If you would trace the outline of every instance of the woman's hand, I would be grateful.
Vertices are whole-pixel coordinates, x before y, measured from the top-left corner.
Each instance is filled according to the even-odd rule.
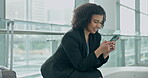
[[[100,45],[95,51],[96,56],[99,57],[102,53],[106,53],[110,51],[110,46],[108,42],[109,41],[103,41]]]
[[[109,41],[107,42],[109,46],[109,48],[110,48],[108,52],[103,52],[104,58],[107,58],[110,52],[114,50],[115,50],[115,43],[116,45],[115,41]]]
[[[111,48],[111,43],[108,41],[103,41],[100,45],[98,49],[103,53],[105,53],[110,52]]]
[[[111,51],[115,50],[115,42],[113,41],[103,41],[100,45],[98,49],[95,50],[96,56],[99,57],[99,55],[103,53],[104,57],[104,58],[108,58],[107,57]]]

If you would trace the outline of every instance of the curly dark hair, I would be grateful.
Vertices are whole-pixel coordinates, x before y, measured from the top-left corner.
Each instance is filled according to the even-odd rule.
[[[103,27],[106,20],[106,14],[103,8],[99,5],[97,5],[93,3],[86,3],[84,4],[83,4],[76,8],[73,12],[74,14],[73,15],[72,24],[73,28],[72,26],[73,29],[82,28],[86,28],[87,26],[91,21],[91,19],[92,15],[96,14],[101,15],[103,15],[103,19],[102,24]]]

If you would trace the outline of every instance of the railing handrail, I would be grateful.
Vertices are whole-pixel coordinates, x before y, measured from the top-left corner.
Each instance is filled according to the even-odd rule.
[[[66,32],[56,31],[47,31],[33,30],[14,30],[14,34],[21,34],[34,35],[64,35],[65,33]],[[7,32],[8,31],[4,29],[0,29],[0,34],[6,34]],[[10,30],[10,32],[11,32],[11,31]]]
[[[63,35],[67,32],[57,31],[45,31],[41,30],[43,31],[35,30],[14,30],[14,34],[21,34],[34,35]],[[65,26],[69,26],[71,25],[61,24],[57,24],[42,22],[29,21],[21,20],[12,20],[15,22],[20,22],[34,24],[50,25],[54,25]],[[130,37],[148,37],[147,35],[122,35],[118,34],[121,36]],[[6,34],[7,30],[3,29],[0,29],[0,34]],[[112,36],[116,34],[114,34],[100,34],[103,36]],[[9,19],[4,19],[0,18],[0,20],[5,21],[8,23],[8,21],[12,21]]]
[[[51,23],[43,22],[31,21],[23,20],[19,20],[13,19],[14,22],[20,22],[30,24],[36,24],[49,25],[53,25],[66,26],[70,26],[72,25],[64,24],[59,24]],[[0,20],[8,22],[6,21],[10,21],[10,19],[4,19],[0,18]]]
[[[50,31],[36,30],[14,30],[14,34],[20,34],[33,35],[63,35],[67,32],[59,31]],[[148,36],[134,35],[121,35],[119,36],[130,37],[148,37]],[[6,34],[7,32],[7,30],[5,29],[0,29],[0,34]],[[103,36],[112,36],[116,34],[114,34],[100,34]],[[10,30],[10,32],[11,32],[11,31]]]

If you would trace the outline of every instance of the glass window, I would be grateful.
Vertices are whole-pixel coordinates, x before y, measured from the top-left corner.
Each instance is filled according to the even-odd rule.
[[[59,46],[60,40],[62,36],[58,35],[59,36],[42,35],[15,35],[14,38],[14,58],[13,58],[14,60],[13,67],[17,74],[18,78],[36,78],[41,76],[40,72],[40,68],[41,66],[45,61],[48,58],[56,51],[58,44]]]
[[[143,37],[141,39],[141,44],[140,57],[140,62],[147,64],[148,64],[148,50],[147,45],[148,47],[148,40],[147,42],[148,38],[147,36]]]
[[[148,14],[148,0],[140,0],[140,11],[145,13]]]
[[[14,29],[17,30],[38,30],[42,32],[43,31],[64,31],[64,32],[70,29],[72,27],[68,26],[70,25],[74,7],[74,0],[6,0],[6,18],[9,19],[15,19]],[[23,36],[21,33],[21,35],[15,34],[14,37],[14,63],[13,67],[17,74],[18,78],[42,78],[40,72],[40,68],[43,63],[48,58],[54,53],[58,46],[60,42],[62,35],[25,35],[23,32]]]
[[[26,20],[30,21],[45,22],[57,24],[69,24],[71,23],[72,13],[72,12],[74,8],[74,0],[6,0],[6,18],[9,19]]]
[[[140,14],[140,30],[142,35],[148,35],[148,29],[147,31],[148,27],[147,24],[148,26],[148,16],[143,14]]]
[[[120,3],[131,8],[135,9],[135,0],[120,0]]]
[[[135,30],[135,12],[134,11],[129,9],[122,6],[121,5],[120,11],[121,9],[120,14],[120,24],[121,34],[126,34],[127,35],[134,34]]]
[[[24,33],[20,35],[21,34],[15,34],[14,37],[14,63],[13,67],[16,72],[18,77],[21,78],[21,77],[26,78],[33,78],[41,76],[40,72],[40,68],[43,63],[46,60],[55,52],[57,48],[60,43],[60,41],[62,37],[62,35],[43,35],[39,34],[39,33],[35,35],[25,35],[25,31]],[[34,30],[42,32],[47,31],[57,31],[61,32],[62,31],[66,31],[70,29],[70,25],[69,27],[62,25],[51,25],[41,24],[31,23],[19,22],[15,21],[14,27],[19,27],[14,29],[25,30]],[[30,72],[25,72],[28,71]],[[27,71],[24,71],[25,70]]]
[[[90,3],[94,3],[94,0],[89,0]]]
[[[125,65],[127,66],[136,64],[135,63],[135,59],[134,46],[135,48],[134,38],[130,37],[128,38],[124,37],[126,38],[125,41]]]
[[[13,19],[22,20],[26,20],[27,19],[26,14],[27,16],[26,7],[26,0],[6,0],[6,18],[9,19]]]

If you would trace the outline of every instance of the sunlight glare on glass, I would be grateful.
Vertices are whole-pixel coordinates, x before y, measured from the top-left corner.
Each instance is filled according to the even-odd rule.
[[[128,34],[126,35],[134,34],[135,30],[134,31],[135,27],[135,12],[134,11],[127,8],[121,6],[121,7],[120,11],[121,9],[120,16],[121,14],[120,23],[121,34]]]
[[[145,14],[140,14],[140,18],[141,16],[140,21],[140,30],[142,35],[148,35],[148,30],[147,32],[148,26],[147,27],[148,23],[148,16],[144,15]]]
[[[120,3],[129,7],[135,9],[135,0],[120,0]]]
[[[140,11],[144,13],[148,14],[148,0],[140,0]]]
[[[72,13],[74,8],[74,4],[75,4],[74,0],[46,0],[46,9],[48,12],[49,17],[50,15],[50,20],[49,21],[50,23],[63,24],[70,24],[71,23]]]

